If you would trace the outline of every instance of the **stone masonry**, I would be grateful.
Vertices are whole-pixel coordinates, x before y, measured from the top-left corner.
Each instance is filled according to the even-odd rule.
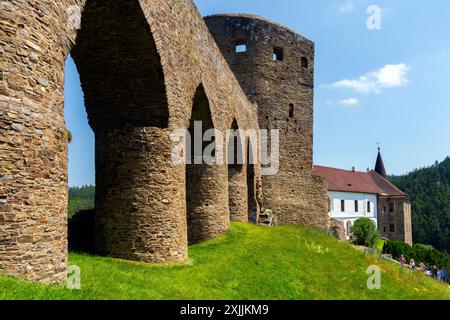
[[[212,34],[250,101],[258,104],[258,122],[261,129],[280,129],[280,168],[277,174],[263,177],[263,208],[272,210],[276,216],[279,224],[305,224],[323,227],[328,225],[326,187],[322,179],[312,173],[313,137],[313,101],[314,79],[314,43],[287,28],[257,16],[240,14],[207,16],[205,20]],[[238,53],[238,46],[246,46]]]
[[[74,59],[80,75],[89,122],[95,134],[96,154],[95,244],[99,254],[126,259],[149,262],[185,261],[188,244],[211,239],[228,231],[230,220],[257,222],[260,210],[265,207],[277,213],[279,223],[304,223],[327,228],[326,191],[321,180],[312,174],[313,43],[284,28],[259,18],[239,17],[219,17],[206,19],[220,45],[218,46],[191,0],[13,0],[0,2],[0,271],[36,282],[61,283],[66,280],[67,258],[67,130],[64,118],[64,63],[70,53]],[[212,128],[224,132],[231,128],[250,129],[277,128],[281,130],[281,166],[279,175],[262,178],[260,163],[237,165],[174,164],[171,158],[178,142],[173,140],[172,133],[179,128],[191,131],[194,121],[202,121],[204,130]],[[249,52],[235,60],[227,49],[233,50],[237,40],[248,41]],[[244,157],[249,159],[250,141],[244,143]],[[272,51],[276,51],[283,61],[271,61]],[[81,29],[75,28],[79,17]]]
[[[379,196],[378,203],[378,228],[380,233],[383,238],[404,242],[410,245],[413,245],[412,231],[411,199],[407,196],[384,196]]]

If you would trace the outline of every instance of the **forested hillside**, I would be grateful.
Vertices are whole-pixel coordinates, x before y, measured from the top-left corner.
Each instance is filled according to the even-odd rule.
[[[450,252],[450,237],[449,233],[450,227],[450,157],[447,157],[442,163],[437,162],[432,166],[416,170],[404,176],[395,176],[391,177],[392,182],[405,192],[409,194],[412,198],[413,230],[413,239],[415,243],[431,244],[438,250]]]
[[[75,187],[69,188],[69,195],[68,214],[70,218],[77,212],[81,210],[92,209],[94,208],[95,194],[95,186],[84,186],[82,187]]]

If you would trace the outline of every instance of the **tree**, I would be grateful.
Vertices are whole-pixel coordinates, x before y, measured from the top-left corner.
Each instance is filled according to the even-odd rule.
[[[351,232],[353,236],[353,242],[358,245],[361,245],[373,248],[377,243],[380,236],[377,229],[375,224],[368,218],[362,218],[357,220],[351,228]]]
[[[428,244],[443,252],[450,252],[450,157],[447,157],[443,162],[435,164],[429,167],[415,170],[406,175],[400,176],[392,176],[391,181],[403,191],[410,195],[412,202],[412,216],[413,238],[414,242]]]

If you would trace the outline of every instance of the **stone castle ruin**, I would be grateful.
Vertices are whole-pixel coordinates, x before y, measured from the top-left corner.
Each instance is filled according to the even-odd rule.
[[[258,222],[260,212],[269,209],[276,215],[279,224],[306,224],[328,229],[327,198],[324,181],[312,173],[312,144],[314,69],[314,44],[289,29],[259,17],[244,15],[219,15],[202,18],[191,0],[11,0],[0,3],[0,271],[32,281],[58,283],[66,280],[67,260],[67,144],[67,130],[64,119],[64,64],[70,52],[75,61],[80,75],[89,122],[95,134],[96,171],[95,234],[96,251],[102,255],[147,262],[185,261],[189,244],[207,240],[223,234],[229,229],[230,221]],[[225,133],[228,129],[280,129],[279,171],[275,175],[263,176],[261,163],[173,165],[173,131],[182,128],[193,132],[194,121],[202,121],[203,129],[215,129]],[[244,138],[243,153],[245,159],[259,146]],[[72,14],[79,9],[81,28],[75,28]]]

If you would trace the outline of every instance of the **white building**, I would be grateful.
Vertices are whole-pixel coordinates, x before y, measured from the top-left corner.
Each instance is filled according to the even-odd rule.
[[[383,238],[402,241],[412,245],[412,236],[411,203],[408,195],[403,192],[390,182],[387,175],[379,149],[375,170],[364,172],[359,172],[355,170],[345,170],[321,166],[314,166],[313,170],[316,175],[320,176],[325,180],[328,189],[329,207],[329,213],[330,217],[343,222],[346,232],[348,238],[350,229],[356,220],[363,218],[368,218],[374,222]]]
[[[329,202],[329,213],[330,217],[343,222],[348,236],[350,227],[352,226],[357,219],[365,217],[371,219],[378,228],[377,201],[377,195],[364,193],[350,192],[330,191],[328,192]]]

